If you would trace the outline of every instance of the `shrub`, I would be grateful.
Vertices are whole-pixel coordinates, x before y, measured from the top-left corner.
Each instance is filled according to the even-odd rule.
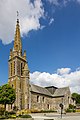
[[[73,112],[76,112],[75,108],[74,110],[73,108]]]
[[[17,111],[18,109],[17,105],[16,107],[15,105],[13,108],[14,111]]]
[[[7,113],[10,115],[15,115],[17,113],[15,111],[11,111]]]
[[[68,112],[76,112],[76,110],[74,109],[69,109],[69,108],[65,111]]]
[[[15,120],[16,116],[17,115],[11,115],[10,118],[14,118]]]
[[[41,113],[47,113],[54,112],[58,112],[54,110],[41,110]]]
[[[39,113],[40,111],[41,110],[35,109],[31,109],[31,113]]]
[[[7,114],[8,115],[2,115],[1,114],[0,119],[7,119],[11,117]]]
[[[25,115],[22,115],[19,117],[24,118],[32,118],[31,115],[27,115],[29,114]]]
[[[5,119],[12,118],[16,118],[16,113],[14,113],[14,111],[9,112],[7,111],[5,111],[5,115],[3,111],[3,113],[0,117],[0,119]]]
[[[5,109],[2,107],[0,107],[0,115],[4,115]]]
[[[67,109],[66,112],[71,112],[71,110],[69,109]]]
[[[75,109],[77,107],[71,104],[69,104],[69,109]]]
[[[32,108],[31,113],[47,113],[54,112],[58,112],[54,110],[41,110],[33,109]]]
[[[76,112],[80,112],[80,109],[76,109]]]
[[[0,119],[6,119],[6,118],[3,114],[1,117],[0,115]]]

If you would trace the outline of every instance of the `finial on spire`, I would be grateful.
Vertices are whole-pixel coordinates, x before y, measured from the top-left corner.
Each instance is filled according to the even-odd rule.
[[[19,23],[19,17],[18,19],[19,15],[19,12],[17,10],[17,23]]]
[[[19,12],[17,10],[17,19],[19,16]]]

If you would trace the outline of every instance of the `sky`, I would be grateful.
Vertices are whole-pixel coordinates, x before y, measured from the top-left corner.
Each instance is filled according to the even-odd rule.
[[[64,87],[69,86],[72,93],[75,92],[80,93],[80,0],[16,0],[0,0],[0,85],[6,84],[8,81],[8,61],[11,47],[12,48],[13,48],[15,29],[17,16],[16,15],[16,11],[19,11],[19,15],[20,25],[21,35],[23,50],[26,50],[27,54],[27,59],[30,72],[30,82],[37,85],[44,86],[42,87],[49,86]]]

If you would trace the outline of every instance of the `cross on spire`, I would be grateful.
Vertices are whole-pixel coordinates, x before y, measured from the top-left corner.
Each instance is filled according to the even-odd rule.
[[[17,19],[19,16],[19,12],[17,10]]]
[[[19,12],[17,10],[17,23],[19,23]]]

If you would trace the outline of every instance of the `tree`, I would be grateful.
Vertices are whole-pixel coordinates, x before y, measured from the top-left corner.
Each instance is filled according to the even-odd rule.
[[[72,98],[74,102],[75,99],[75,102],[78,95],[77,93],[72,93]]]
[[[80,104],[80,94],[78,94],[76,98],[76,104]]]
[[[6,85],[0,86],[0,104],[3,104],[5,107],[5,111],[6,109],[6,104],[11,104],[12,105],[15,101],[16,97],[14,89],[8,84],[4,84]]]
[[[76,104],[80,104],[80,94],[76,93],[73,93],[72,96],[73,102],[75,99]]]

